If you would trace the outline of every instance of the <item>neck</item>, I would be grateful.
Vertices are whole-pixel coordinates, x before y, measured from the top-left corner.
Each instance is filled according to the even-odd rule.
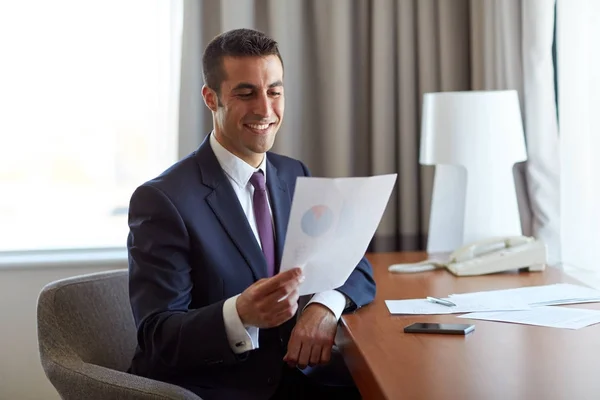
[[[262,162],[264,158],[264,154],[255,153],[239,151],[231,142],[231,141],[216,128],[214,128],[214,132],[215,138],[220,145],[232,154],[239,158],[254,168],[258,168],[258,167]]]

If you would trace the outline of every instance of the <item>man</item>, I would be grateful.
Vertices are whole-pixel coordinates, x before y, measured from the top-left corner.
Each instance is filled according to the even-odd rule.
[[[300,268],[278,273],[296,178],[309,175],[307,168],[299,161],[269,152],[282,121],[284,112],[283,66],[276,42],[259,32],[240,28],[217,36],[207,47],[203,56],[204,81],[203,98],[213,117],[213,131],[198,149],[159,176],[136,189],[130,201],[128,239],[131,303],[138,332],[138,346],[130,368],[132,373],[180,385],[207,399],[317,398],[324,395],[357,393],[355,388],[338,389],[322,385],[302,373],[315,366],[325,371],[331,366],[332,348],[340,313],[354,310],[371,302],[376,294],[371,267],[366,258],[361,261],[342,287],[314,295],[299,309],[298,286],[303,278]]]

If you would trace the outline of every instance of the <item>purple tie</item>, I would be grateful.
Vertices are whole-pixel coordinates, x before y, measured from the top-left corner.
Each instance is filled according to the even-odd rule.
[[[275,271],[275,261],[274,238],[273,228],[267,196],[265,181],[262,171],[256,171],[249,180],[254,188],[253,203],[253,207],[263,253],[266,259],[268,276],[273,276]]]

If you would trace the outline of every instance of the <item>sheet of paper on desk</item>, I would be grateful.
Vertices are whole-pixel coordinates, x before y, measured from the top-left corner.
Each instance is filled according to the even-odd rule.
[[[573,308],[550,306],[533,307],[529,310],[504,312],[480,312],[467,314],[458,316],[460,318],[486,320],[550,327],[570,329],[578,329],[595,324],[600,323],[600,311],[587,309]]]
[[[396,180],[397,174],[392,174],[361,178],[326,178],[304,177],[298,178],[292,203],[280,270],[281,272],[297,267],[302,267],[305,279],[299,288],[299,295],[316,293],[340,287],[346,280],[364,255],[371,240],[380,222]]]
[[[458,294],[449,295],[451,299],[457,299],[461,298],[466,299],[481,299],[489,296],[509,298],[517,299],[532,306],[569,304],[595,302],[600,302],[600,291],[584,286],[565,283],[559,283],[559,284],[525,287],[510,289]]]
[[[389,311],[392,314],[430,315],[437,314],[450,314],[471,312],[480,311],[495,311],[522,310],[531,308],[526,304],[513,301],[510,299],[495,299],[490,297],[482,300],[484,301],[467,299],[449,299],[457,305],[450,307],[430,302],[425,299],[387,300],[385,301]]]

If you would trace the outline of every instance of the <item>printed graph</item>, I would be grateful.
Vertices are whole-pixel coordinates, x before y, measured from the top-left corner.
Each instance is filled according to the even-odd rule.
[[[324,205],[316,205],[307,210],[303,215],[301,219],[301,227],[303,232],[307,235],[313,237],[318,237],[326,233],[333,225],[334,215],[333,211],[328,207]]]

